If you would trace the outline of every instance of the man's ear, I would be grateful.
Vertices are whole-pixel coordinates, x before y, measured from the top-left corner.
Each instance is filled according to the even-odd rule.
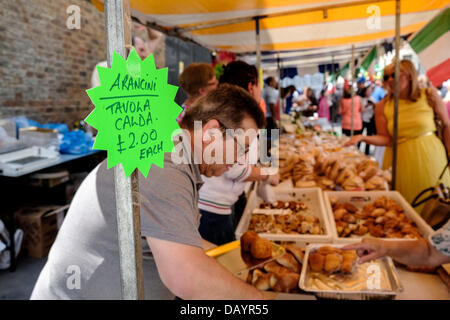
[[[250,81],[248,84],[248,91],[251,96],[253,96],[253,92],[254,88],[252,87],[254,86]]]
[[[207,144],[211,143],[213,141],[214,135],[211,131],[215,130],[213,129],[220,130],[220,125],[218,121],[214,119],[210,119],[202,128],[202,141]]]

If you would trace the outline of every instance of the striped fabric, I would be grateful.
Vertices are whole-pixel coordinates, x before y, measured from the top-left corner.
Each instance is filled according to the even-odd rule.
[[[152,22],[169,30],[178,29],[181,35],[188,37],[211,49],[229,50],[235,52],[254,52],[256,48],[254,16],[267,16],[260,21],[261,37],[261,47],[263,51],[282,51],[329,47],[370,42],[395,36],[395,0],[378,1],[348,0],[230,0],[175,0],[163,1],[131,0],[132,15],[143,21]],[[402,0],[401,5],[401,35],[415,32],[421,28],[448,4],[448,0]],[[100,9],[103,0],[92,0]],[[335,6],[350,3],[356,3],[356,5],[341,7]],[[209,26],[201,29],[195,29],[206,24]],[[227,24],[231,19],[238,23]]]
[[[447,7],[423,28],[411,39],[410,44],[419,56],[421,63],[427,71],[427,76],[434,86],[438,86],[444,81],[450,79],[450,7]]]

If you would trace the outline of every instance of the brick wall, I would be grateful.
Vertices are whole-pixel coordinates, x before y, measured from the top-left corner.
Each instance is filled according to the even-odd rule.
[[[104,14],[100,12],[87,0],[0,0],[0,117],[7,117],[23,115],[39,122],[65,122],[70,126],[73,122],[87,116],[93,107],[85,91],[89,88],[92,70],[97,63],[106,59],[106,44],[104,20]],[[68,5],[79,5],[81,15],[81,29],[67,29],[66,22],[69,16],[66,12]],[[164,58],[157,58],[158,65],[164,65]],[[158,55],[164,57],[164,48],[158,50]],[[165,41],[161,41],[163,47]]]

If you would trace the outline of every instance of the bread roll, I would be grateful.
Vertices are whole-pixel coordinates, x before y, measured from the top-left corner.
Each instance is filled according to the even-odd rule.
[[[277,275],[281,275],[282,274],[292,272],[287,268],[282,266],[276,262],[274,261],[272,261],[264,265],[263,269],[269,273],[273,273]]]

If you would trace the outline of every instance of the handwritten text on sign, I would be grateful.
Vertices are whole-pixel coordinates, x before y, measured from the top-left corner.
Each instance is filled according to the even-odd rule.
[[[177,88],[167,84],[167,69],[156,69],[152,55],[142,62],[133,48],[127,60],[114,53],[112,69],[98,68],[101,86],[88,90],[88,94],[97,108],[85,120],[99,131],[93,148],[108,151],[108,169],[119,163],[123,164],[127,177],[138,167],[143,175],[147,176],[152,163],[163,167],[164,153],[172,151],[173,145],[171,137],[174,130],[179,128],[175,120],[181,109],[174,101]]]

